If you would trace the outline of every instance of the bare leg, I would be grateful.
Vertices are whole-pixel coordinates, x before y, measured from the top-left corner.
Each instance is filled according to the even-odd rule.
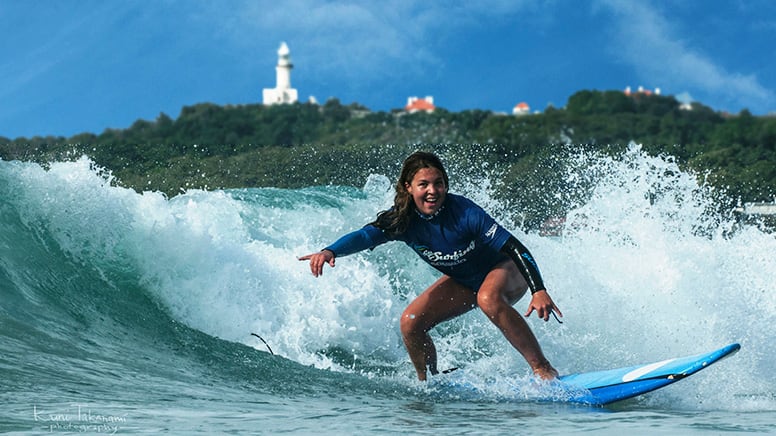
[[[427,379],[427,369],[433,374],[437,374],[436,361],[437,357],[435,347],[428,333],[432,328],[442,322],[463,314],[474,308],[477,302],[476,294],[469,289],[459,284],[447,276],[443,276],[410,303],[402,315],[401,322],[401,330],[404,342],[417,373],[418,379],[422,381]]]
[[[544,379],[554,379],[558,374],[545,357],[537,340],[524,318],[511,306],[524,295],[527,289],[527,285],[524,279],[512,261],[507,261],[500,264],[489,273],[482,285],[477,295],[477,304],[494,324],[499,328],[511,345],[521,353],[533,370],[536,375]]]

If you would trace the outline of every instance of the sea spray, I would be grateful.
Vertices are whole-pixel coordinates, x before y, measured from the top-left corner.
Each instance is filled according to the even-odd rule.
[[[320,249],[344,233],[361,227],[392,203],[394,174],[375,174],[360,188],[324,186],[292,190],[269,188],[222,191],[190,191],[169,199],[158,193],[140,193],[114,186],[109,174],[83,159],[52,164],[47,170],[30,163],[0,162],[0,181],[5,206],[23,223],[17,230],[37,234],[42,244],[52,244],[85,270],[92,271],[106,286],[92,290],[104,301],[122,294],[122,305],[139,292],[156,303],[175,322],[214,338],[267,350],[250,332],[261,334],[280,359],[324,369],[413,386],[413,373],[398,331],[398,319],[405,305],[439,276],[399,242],[339,259],[317,279],[297,257]],[[656,392],[649,401],[690,409],[772,410],[774,381],[761,375],[773,371],[774,353],[769,332],[776,313],[772,282],[776,241],[772,234],[715,212],[714,195],[669,159],[649,156],[635,147],[619,158],[584,152],[567,158],[569,189],[557,195],[573,195],[561,234],[545,238],[516,224],[514,202],[499,199],[492,170],[483,169],[481,179],[450,180],[454,191],[474,198],[518,236],[534,253],[553,297],[564,313],[564,324],[528,319],[549,358],[563,373],[633,364],[706,351],[731,342],[741,342],[743,349],[738,355],[685,382],[683,388]],[[515,382],[528,381],[530,369],[480,311],[473,311],[432,330],[442,367],[459,366],[470,380],[488,382],[494,399],[503,400]],[[238,362],[220,362],[225,372]],[[527,298],[514,306],[523,314]],[[78,292],[78,276],[57,278],[73,281]],[[80,317],[98,316],[86,311]]]

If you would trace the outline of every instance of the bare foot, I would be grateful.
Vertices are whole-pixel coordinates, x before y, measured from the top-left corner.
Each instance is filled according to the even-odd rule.
[[[547,364],[533,368],[534,374],[538,377],[544,380],[553,380],[557,378],[559,374],[557,370],[548,363]]]

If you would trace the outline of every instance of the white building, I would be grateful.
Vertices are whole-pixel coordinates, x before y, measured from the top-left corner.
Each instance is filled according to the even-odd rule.
[[[684,92],[674,97],[680,104],[678,109],[685,110],[693,110],[692,104],[694,100],[688,92]]]
[[[524,102],[519,102],[513,109],[513,115],[525,115],[530,113],[530,108],[528,104]]]
[[[278,51],[278,62],[276,68],[276,88],[263,88],[263,104],[265,105],[294,103],[298,101],[298,95],[297,90],[291,87],[290,73],[293,66],[290,59],[290,51],[286,43],[282,42]]]

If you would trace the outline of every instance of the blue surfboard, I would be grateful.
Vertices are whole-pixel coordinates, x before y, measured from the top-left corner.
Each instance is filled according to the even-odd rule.
[[[536,401],[569,403],[600,406],[638,396],[672,384],[689,376],[738,351],[741,347],[737,342],[719,349],[701,354],[670,359],[657,362],[606,370],[564,375],[553,381],[533,385],[533,392],[528,398]],[[474,386],[460,370],[455,373],[433,379],[440,391],[452,393],[458,398],[478,398],[489,388],[485,386]],[[517,396],[524,398],[525,386],[515,385],[513,390]]]
[[[683,379],[738,351],[741,347],[737,342],[707,353],[690,356],[670,359],[657,362],[615,369],[566,375],[559,377],[557,385],[569,394],[566,398],[556,397],[560,401],[593,405],[603,405],[630,398],[664,387]]]

